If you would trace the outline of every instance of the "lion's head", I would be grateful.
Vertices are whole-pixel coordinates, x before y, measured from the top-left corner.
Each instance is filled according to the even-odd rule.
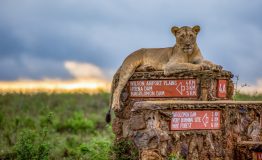
[[[183,51],[184,52],[188,54],[192,54],[196,43],[196,39],[197,35],[200,30],[200,26],[196,25],[198,26],[194,26],[193,28],[186,26],[180,28],[175,26],[171,28],[172,33],[175,35],[176,39],[176,43]]]

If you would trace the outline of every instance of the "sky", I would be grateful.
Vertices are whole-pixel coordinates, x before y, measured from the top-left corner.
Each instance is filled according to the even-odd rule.
[[[262,0],[216,0],[191,0],[178,1],[174,0],[55,0],[0,0],[0,81],[14,81],[24,79],[36,80],[49,79],[55,79],[66,80],[78,78],[98,78],[110,80],[127,55],[141,48],[160,48],[174,46],[175,38],[170,31],[172,26],[188,26],[201,25],[201,30],[198,36],[198,45],[205,58],[223,66],[227,70],[240,77],[240,82],[262,86],[262,17]]]

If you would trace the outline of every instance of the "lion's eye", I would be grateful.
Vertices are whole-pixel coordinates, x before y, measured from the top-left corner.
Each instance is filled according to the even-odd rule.
[[[185,35],[183,34],[179,37],[184,38],[185,38]]]

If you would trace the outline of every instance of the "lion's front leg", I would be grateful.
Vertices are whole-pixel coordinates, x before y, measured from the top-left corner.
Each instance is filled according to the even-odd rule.
[[[191,70],[195,71],[198,70],[202,70],[202,66],[199,64],[183,63],[168,63],[164,66],[163,71],[164,69],[164,74],[167,75],[168,75],[184,71]]]
[[[202,63],[199,63],[203,66],[205,66],[212,70],[218,70],[218,71],[222,70],[223,67],[219,65],[213,63],[207,60],[203,60]]]

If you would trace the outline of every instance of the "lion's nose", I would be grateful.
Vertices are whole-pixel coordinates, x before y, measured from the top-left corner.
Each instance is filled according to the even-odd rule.
[[[190,43],[187,43],[185,44],[187,48],[188,47],[190,46]]]

